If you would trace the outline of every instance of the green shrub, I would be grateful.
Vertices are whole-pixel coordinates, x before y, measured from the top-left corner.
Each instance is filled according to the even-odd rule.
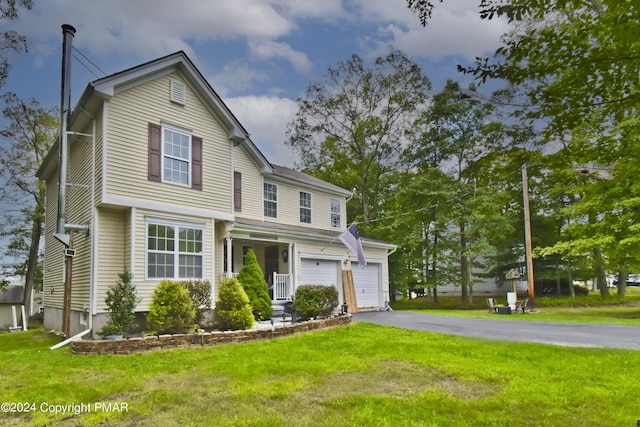
[[[211,308],[211,283],[207,280],[192,280],[180,282],[188,291],[194,307],[196,309],[195,322],[197,324],[201,324],[204,319],[204,313]]]
[[[296,311],[298,317],[302,320],[308,320],[309,318],[326,317],[330,315],[334,308],[338,306],[339,302],[339,295],[337,290],[334,286],[312,285],[301,285],[296,291],[293,307]]]
[[[221,281],[219,286],[218,297],[215,310],[215,319],[218,329],[227,330],[248,329],[253,325],[254,319],[248,296],[238,280],[233,278],[229,278]]]
[[[589,293],[590,292],[588,287],[586,286],[581,285],[577,284],[574,284],[574,292],[576,296],[584,295],[588,295]]]
[[[249,249],[247,253],[244,267],[240,271],[237,278],[249,298],[249,302],[252,308],[253,315],[256,320],[267,320],[271,318],[273,312],[272,303],[266,282],[265,282],[263,273],[258,263],[253,250]]]
[[[136,292],[132,274],[126,270],[122,273],[118,273],[119,278],[115,284],[109,287],[105,301],[109,315],[109,321],[98,333],[103,336],[116,335],[122,335],[132,331],[138,326],[135,322],[135,307],[140,300],[136,296]]]
[[[167,280],[162,280],[154,291],[147,319],[148,325],[154,332],[163,333],[183,333],[188,331],[193,324],[196,313],[193,303],[186,288],[178,282]]]

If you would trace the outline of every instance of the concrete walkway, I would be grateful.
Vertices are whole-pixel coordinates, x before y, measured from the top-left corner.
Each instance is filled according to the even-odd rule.
[[[527,342],[534,342],[564,346],[581,347],[608,347],[617,348],[640,349],[640,326],[559,323],[531,321],[521,321],[510,319],[499,319],[497,314],[495,319],[465,318],[432,315],[399,311],[372,311],[353,314],[354,321],[365,322],[407,329],[431,331],[440,333],[492,339]],[[535,316],[535,314],[524,314],[523,316]]]

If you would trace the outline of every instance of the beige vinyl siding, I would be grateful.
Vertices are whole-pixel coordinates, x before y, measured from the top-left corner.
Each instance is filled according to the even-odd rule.
[[[125,259],[127,254],[125,241],[127,217],[129,216],[129,210],[120,210],[101,208],[97,210],[97,240],[99,247],[96,254],[99,261],[97,264],[97,285],[96,308],[98,313],[106,311],[106,307],[104,302],[108,288],[118,280],[118,273],[123,272],[126,265]]]
[[[45,227],[45,253],[43,285],[45,307],[53,307],[62,308],[63,303],[64,271],[64,266],[63,245],[53,236],[56,232],[57,224],[58,190],[58,178],[56,171],[47,180]]]
[[[137,311],[147,311],[151,302],[154,289],[162,279],[146,279],[146,261],[147,229],[146,231],[147,218],[151,218],[160,222],[165,221],[169,221],[173,223],[184,223],[201,225],[204,231],[203,242],[203,280],[208,280],[214,283],[212,260],[214,255],[212,243],[213,237],[211,218],[193,217],[141,209],[136,209],[135,214],[135,269],[134,273],[137,295],[141,300],[137,307]]]
[[[103,125],[102,109],[101,107],[97,113],[96,112],[95,146],[94,150],[95,154],[94,194],[95,204],[98,205],[102,202],[102,178],[103,156],[102,149],[103,151],[103,139],[104,135],[103,130]]]
[[[242,212],[235,212],[235,216],[257,220],[263,220],[263,184],[262,175],[253,161],[249,158],[244,150],[240,147],[235,147],[233,160],[234,166],[234,170],[242,174]]]
[[[273,183],[278,186],[278,219],[264,217],[265,220],[294,225],[312,227],[317,229],[330,230],[340,230],[331,226],[330,215],[331,204],[330,200],[333,198],[341,200],[342,210],[344,212],[344,196],[337,196],[317,189],[301,186],[294,182],[290,183],[282,181],[270,180],[266,176],[264,181]],[[311,194],[311,224],[300,222],[300,190]],[[342,223],[343,227],[345,222],[343,217]]]
[[[190,206],[226,212],[232,212],[231,181],[231,144],[227,133],[200,100],[187,85],[185,106],[169,101],[169,89],[171,79],[183,81],[178,73],[174,73],[134,87],[117,94],[108,102],[107,194],[115,196],[123,196],[139,200],[162,201],[182,206]],[[148,126],[150,122],[158,125],[167,124],[190,130],[193,136],[201,137],[203,141],[203,190],[197,190],[174,184],[148,181]]]

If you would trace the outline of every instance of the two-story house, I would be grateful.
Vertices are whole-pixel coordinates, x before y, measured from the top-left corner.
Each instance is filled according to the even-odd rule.
[[[65,200],[65,214],[67,223],[88,224],[89,233],[73,233],[70,331],[72,335],[92,329],[94,335],[107,321],[105,293],[125,269],[133,273],[139,302],[137,311],[147,312],[155,286],[163,279],[201,279],[211,281],[213,304],[220,279],[238,272],[249,247],[254,250],[268,282],[274,302],[289,300],[301,284],[335,285],[343,299],[342,269],[349,269],[356,258],[337,237],[346,227],[346,202],[351,192],[300,172],[270,163],[253,143],[249,135],[184,52],[178,52],[89,83],[68,120],[68,148]],[[45,328],[61,330],[66,269],[65,247],[54,238],[58,197],[58,147],[56,143],[37,174],[47,183],[44,283]],[[359,308],[380,308],[388,299],[388,253],[396,247],[387,243],[362,239],[368,265],[363,269],[352,269]]]

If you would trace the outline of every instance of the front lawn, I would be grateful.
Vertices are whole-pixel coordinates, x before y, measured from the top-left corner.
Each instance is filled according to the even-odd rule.
[[[636,380],[640,362],[640,352],[627,350],[566,348],[546,345],[488,341],[356,323],[350,326],[272,340],[199,349],[180,349],[119,356],[74,356],[67,349],[47,350],[60,339],[38,331],[0,334],[0,394],[3,402],[29,403],[35,410],[28,413],[0,412],[0,425],[136,425],[323,426],[346,425],[431,426],[568,426],[610,426],[633,425],[640,416],[636,399],[630,397],[640,395],[640,383]],[[65,408],[66,414],[52,413]]]

